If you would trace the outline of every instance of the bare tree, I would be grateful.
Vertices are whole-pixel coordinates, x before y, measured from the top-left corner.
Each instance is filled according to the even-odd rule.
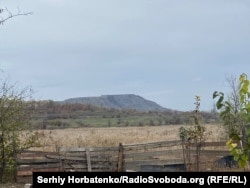
[[[21,16],[25,16],[33,14],[32,12],[23,12],[18,9],[20,8],[18,8],[16,13],[12,13],[11,11],[6,8],[0,8],[0,25],[2,25],[8,20],[14,17]]]
[[[226,134],[229,136],[232,132],[242,132],[243,127],[242,126],[242,119],[239,113],[241,109],[240,96],[239,97],[240,86],[239,79],[237,79],[235,75],[231,74],[232,75],[228,75],[225,79],[226,85],[229,89],[229,91],[225,96],[225,100],[227,101],[227,105],[231,108],[228,108],[228,115],[226,119],[225,117],[223,122],[224,122]],[[230,114],[229,112],[230,110]]]
[[[240,87],[238,80],[233,74],[230,75],[226,77],[226,82],[229,87],[230,91],[230,92],[227,97],[228,97],[228,102],[229,100],[233,108],[235,113],[237,113],[239,111],[240,107],[239,91]]]

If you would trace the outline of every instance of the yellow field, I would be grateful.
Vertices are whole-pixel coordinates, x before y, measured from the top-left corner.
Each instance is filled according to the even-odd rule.
[[[133,144],[153,142],[169,140],[179,140],[178,132],[180,127],[185,125],[167,125],[165,126],[154,126],[132,127],[120,127],[98,128],[81,128],[71,129],[49,130],[44,131],[47,136],[43,139],[43,143],[47,146],[42,149],[48,151],[54,151],[56,146],[76,146],[87,147],[110,146],[116,146],[120,143],[124,144]],[[224,130],[220,125],[212,125],[208,124],[210,125],[205,125],[206,129],[206,134],[207,136],[206,141],[219,141],[223,140]]]

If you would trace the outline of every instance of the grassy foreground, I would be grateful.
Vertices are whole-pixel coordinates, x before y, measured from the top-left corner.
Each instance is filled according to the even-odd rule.
[[[186,125],[165,125],[160,126],[154,126],[132,127],[117,127],[95,128],[73,128],[53,130],[42,130],[46,136],[42,140],[44,147],[38,149],[40,150],[47,151],[55,151],[56,146],[94,147],[105,146],[118,146],[120,142],[125,145],[126,144],[133,144],[153,142],[171,140],[180,140],[178,135],[180,126],[188,126]],[[212,124],[208,124],[203,126],[207,127],[206,128],[206,134],[207,136],[206,141],[223,141],[225,136],[223,128],[219,125]]]

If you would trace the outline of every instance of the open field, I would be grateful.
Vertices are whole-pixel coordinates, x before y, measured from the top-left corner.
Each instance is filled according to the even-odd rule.
[[[179,140],[178,131],[181,126],[188,126],[186,125],[165,125],[160,126],[153,126],[131,127],[124,127],[90,128],[75,128],[52,130],[43,130],[45,136],[42,141],[47,146],[40,148],[35,148],[39,150],[50,151],[55,151],[56,146],[78,146],[85,147],[112,146],[116,146],[120,143],[124,144],[131,144],[146,143],[162,141],[173,140]],[[206,127],[207,139],[206,141],[220,141],[225,140],[224,132],[223,128],[219,125],[211,124],[206,124],[205,127]],[[22,184],[0,184],[0,187],[7,188],[22,188],[25,186]]]
[[[153,126],[131,127],[118,127],[96,128],[75,128],[52,130],[43,130],[46,136],[43,140],[44,145],[47,145],[43,148],[38,148],[47,151],[54,151],[57,146],[78,146],[85,147],[112,146],[116,146],[120,143],[124,144],[132,144],[153,142],[171,140],[179,140],[178,131],[181,126],[188,126],[186,125],[163,125],[161,126]],[[225,134],[224,133],[223,128],[219,125],[206,124],[208,125],[204,125],[206,128],[206,134],[207,136],[206,141],[222,141]]]

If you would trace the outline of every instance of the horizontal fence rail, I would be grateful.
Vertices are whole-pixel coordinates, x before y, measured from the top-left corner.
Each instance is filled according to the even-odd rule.
[[[184,144],[180,141],[161,141],[163,142],[146,143],[127,145],[120,144],[115,147],[69,147],[59,146],[56,148],[56,152],[30,151],[23,151],[17,155],[17,182],[29,183],[32,182],[32,172],[36,172],[40,171],[45,172],[47,171],[52,172],[105,172],[144,171],[167,171],[171,172],[176,171],[186,171],[184,160],[187,153],[189,154],[191,163],[197,156],[196,149],[197,145],[193,144]],[[215,170],[219,170],[211,168],[211,165],[216,162],[219,158],[230,155],[224,142],[206,142],[200,143],[199,147],[201,147],[200,154],[200,171]]]

